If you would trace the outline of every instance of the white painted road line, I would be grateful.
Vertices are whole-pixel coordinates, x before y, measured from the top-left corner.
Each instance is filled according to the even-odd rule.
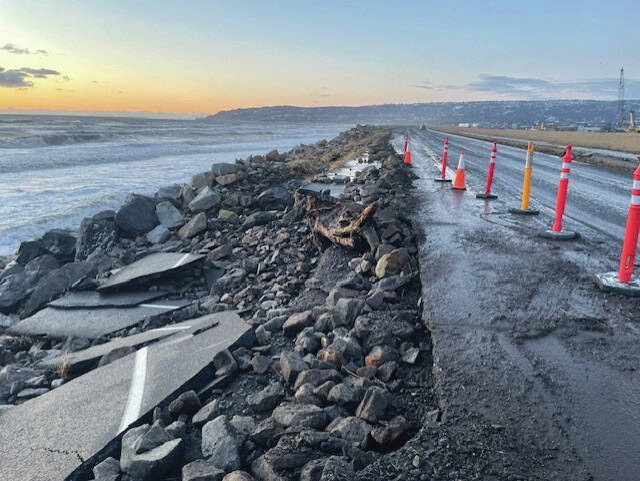
[[[170,305],[152,304],[140,304],[139,307],[153,308],[160,309],[174,309],[177,307],[174,305]]]
[[[177,263],[172,266],[172,269],[176,268],[182,265],[185,260],[191,255],[187,253],[182,257],[180,259]]]
[[[146,375],[147,356],[148,348],[144,347],[136,352],[136,355],[126,407],[120,424],[119,433],[123,432],[129,425],[137,420],[139,416],[143,398]]]
[[[190,329],[193,326],[187,325],[183,326],[169,326],[157,328],[152,330],[152,331],[156,332],[169,331],[173,331]]]

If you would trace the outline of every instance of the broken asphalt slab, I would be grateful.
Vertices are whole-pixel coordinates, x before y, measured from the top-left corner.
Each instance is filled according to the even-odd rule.
[[[66,479],[87,460],[104,449],[109,452],[117,447],[119,434],[142,417],[148,416],[157,405],[167,403],[185,389],[198,389],[213,377],[212,359],[217,352],[243,344],[252,330],[235,312],[224,312],[206,316],[210,322],[214,320],[220,324],[210,329],[176,334],[165,342],[142,348],[136,352],[77,378],[48,393],[9,410],[0,417],[0,479],[28,481],[58,481]],[[91,477],[80,468],[73,479],[86,479]]]
[[[82,337],[92,339],[107,335],[132,326],[147,318],[177,310],[188,305],[191,301],[183,300],[162,300],[157,303],[141,304],[134,307],[114,308],[61,309],[50,307],[41,310],[32,316],[19,322],[6,331],[11,334],[34,336],[39,335],[45,335],[56,338],[64,338],[69,336]]]
[[[145,344],[156,342],[160,342],[164,339],[177,334],[188,335],[215,327],[220,321],[214,316],[203,317],[161,327],[130,336],[115,338],[108,342],[90,347],[86,349],[50,358],[46,358],[39,362],[37,366],[55,371],[64,363],[69,376],[74,377],[97,367],[101,358],[117,349],[135,349]]]
[[[189,265],[192,265],[206,256],[181,253],[153,253],[142,258],[120,269],[98,287],[98,292],[109,292],[119,290],[158,277],[172,273]]]
[[[125,292],[109,294],[104,294],[94,291],[79,291],[70,293],[49,303],[48,306],[63,309],[88,308],[125,307],[133,307],[143,303],[147,303],[168,295],[168,293],[163,291],[153,292],[144,291],[136,292]]]

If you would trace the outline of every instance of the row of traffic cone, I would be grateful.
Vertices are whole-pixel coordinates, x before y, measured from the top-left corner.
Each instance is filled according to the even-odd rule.
[[[634,178],[620,262],[618,272],[610,272],[596,275],[597,284],[604,290],[631,295],[640,296],[640,278],[632,278],[634,263],[640,231],[640,165],[634,172]],[[544,231],[541,235],[552,239],[565,240],[577,238],[578,233],[563,229],[563,218],[568,190],[569,177],[572,160],[572,145],[567,145],[562,160],[561,174],[557,193],[554,222],[551,229]],[[523,185],[521,207],[508,209],[511,213],[525,215],[536,215],[540,212],[529,207],[533,156],[534,147],[533,142],[529,141],[527,151]],[[494,174],[497,146],[495,141],[492,146],[489,166],[484,193],[478,193],[476,197],[486,199],[494,199],[498,197],[490,192]],[[459,190],[466,190],[465,173],[464,150],[461,150],[460,156],[452,188]],[[441,176],[434,180],[441,182],[451,182],[446,177],[446,170],[448,154],[448,138],[445,138],[443,151]]]

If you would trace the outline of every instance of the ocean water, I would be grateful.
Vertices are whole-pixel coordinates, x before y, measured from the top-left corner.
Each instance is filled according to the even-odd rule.
[[[330,139],[352,125],[328,124],[217,124],[198,121],[92,117],[0,115],[0,256],[14,251],[20,241],[36,238],[50,228],[76,228],[82,219],[104,209],[117,209],[128,192],[152,194],[161,186],[188,181],[192,175],[208,169],[213,162],[229,162],[255,154],[262,154],[275,148],[283,152],[301,143],[313,143],[321,139]]]

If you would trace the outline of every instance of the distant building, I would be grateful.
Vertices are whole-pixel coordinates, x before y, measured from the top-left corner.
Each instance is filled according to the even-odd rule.
[[[458,123],[458,127],[467,128],[471,127],[470,126],[470,124],[468,123]]]

